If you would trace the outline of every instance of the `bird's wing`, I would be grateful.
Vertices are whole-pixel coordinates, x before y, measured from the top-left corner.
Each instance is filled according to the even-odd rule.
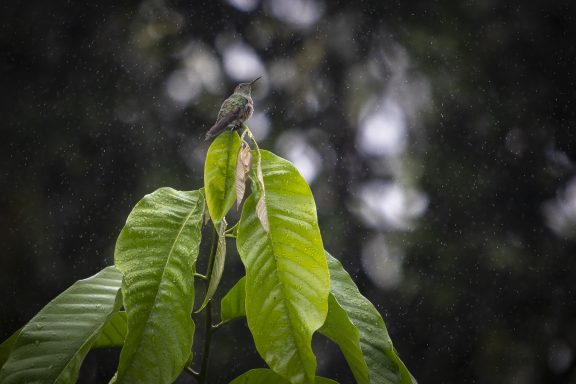
[[[218,119],[214,125],[210,128],[206,134],[206,141],[212,137],[216,136],[224,130],[225,130],[227,126],[240,116],[241,110],[241,106],[236,106],[227,114]]]

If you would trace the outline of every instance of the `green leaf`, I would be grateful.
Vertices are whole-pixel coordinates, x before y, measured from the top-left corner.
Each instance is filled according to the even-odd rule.
[[[8,358],[11,351],[19,336],[22,329],[23,328],[20,328],[11,335],[10,337],[0,344],[0,368],[2,367]]]
[[[416,382],[396,353],[382,317],[370,301],[361,294],[352,279],[337,259],[326,253],[330,274],[330,288],[333,298],[330,302],[330,312],[325,325],[320,331],[333,340],[339,345],[352,370],[355,377],[359,383],[397,383],[408,384]],[[365,360],[370,380],[366,381],[366,374],[364,365],[361,360]],[[359,340],[352,332],[350,325],[354,326],[358,331]],[[358,342],[362,355],[359,353]]]
[[[253,193],[245,202],[238,230],[237,244],[240,255],[246,269],[246,312],[248,325],[253,336],[257,350],[272,369],[293,383],[314,383],[316,360],[311,347],[312,334],[324,323],[328,308],[329,275],[317,221],[315,204],[309,186],[291,163],[266,151],[262,151],[262,170],[266,193],[264,202],[266,207],[269,231],[265,231],[256,213],[257,193]]]
[[[217,246],[213,265],[209,267],[210,271],[209,284],[202,304],[196,312],[201,312],[212,298],[217,289],[223,273],[226,254],[226,239],[225,232],[227,227],[224,219],[219,225],[219,228],[217,234],[218,238],[216,247]]]
[[[235,131],[226,131],[217,137],[210,146],[207,153],[204,171],[204,179],[207,204],[211,217],[214,223],[220,222],[225,216],[233,205],[236,198],[235,187],[237,159],[241,143],[240,138]]]
[[[119,290],[123,276],[113,267],[108,267],[88,279],[78,281],[48,304],[24,326],[12,349],[7,361],[0,372],[0,380],[3,384],[16,383],[72,383],[76,381],[81,364],[111,313],[117,310],[121,304]]]
[[[98,338],[91,347],[93,348],[106,348],[119,347],[123,346],[125,337],[127,332],[127,317],[126,312],[122,311],[123,312],[116,312],[111,315],[103,328]]]
[[[253,369],[239,376],[233,380],[230,384],[268,384],[272,383],[277,384],[289,384],[291,383],[273,371],[269,369],[259,368],[261,369]],[[335,381],[327,378],[319,377],[315,377],[315,381],[312,381],[316,384],[339,384]]]
[[[222,322],[229,321],[241,317],[245,317],[245,286],[246,278],[242,277],[228,292],[222,299],[220,307],[221,319]]]
[[[190,357],[194,328],[191,314],[194,297],[193,279],[201,234],[205,202],[201,191],[184,192],[166,188],[162,188],[144,197],[133,209],[116,243],[115,256],[116,267],[125,275],[122,287],[128,322],[128,332],[120,357],[116,381],[131,383],[170,383],[177,377]]]
[[[371,383],[416,383],[393,348],[385,327],[384,322],[380,315],[370,302],[360,293],[350,277],[345,271],[339,262],[327,253],[328,261],[331,273],[331,292],[329,296],[329,310],[324,325],[318,331],[338,344],[352,371],[357,383],[370,383],[369,374],[373,378]],[[244,304],[245,300],[245,276],[226,294],[221,303],[221,310],[222,322],[245,316]],[[346,310],[337,302],[335,294],[347,305]],[[380,340],[372,340],[375,335],[379,336]],[[352,322],[351,317],[357,323],[358,327]],[[370,371],[368,366],[367,361],[370,365]]]

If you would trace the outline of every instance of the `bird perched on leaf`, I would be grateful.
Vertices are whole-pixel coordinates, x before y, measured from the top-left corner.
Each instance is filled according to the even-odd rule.
[[[253,101],[251,97],[251,87],[260,77],[250,82],[237,85],[233,94],[224,101],[219,111],[215,124],[210,128],[206,134],[205,140],[207,140],[218,135],[228,128],[232,130],[237,129],[247,120],[250,118],[253,112]]]

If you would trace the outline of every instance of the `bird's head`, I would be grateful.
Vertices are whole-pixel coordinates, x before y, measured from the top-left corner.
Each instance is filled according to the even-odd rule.
[[[261,76],[250,82],[246,83],[241,83],[237,85],[233,93],[237,93],[245,95],[250,96],[251,92],[251,87],[257,80],[261,78]]]

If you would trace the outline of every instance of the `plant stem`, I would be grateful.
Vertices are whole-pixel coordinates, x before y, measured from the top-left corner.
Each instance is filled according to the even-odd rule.
[[[206,313],[205,322],[205,334],[201,366],[199,374],[199,383],[203,384],[207,383],[207,378],[210,346],[213,329],[212,328],[212,301],[209,301],[205,308]],[[212,224],[212,237],[211,250],[206,273],[206,286],[209,286],[210,281],[214,264],[215,257],[217,250],[218,238],[218,234],[215,227]]]
[[[219,329],[223,326],[227,324],[231,320],[225,320],[213,325],[212,327],[212,331],[213,333]]]
[[[212,333],[213,332],[211,323],[212,319],[211,312],[212,308],[212,304],[210,301],[205,308],[206,312],[205,327],[205,336],[203,349],[203,353],[201,367],[199,378],[200,384],[204,384],[207,383],[209,356]]]
[[[236,231],[239,224],[239,221],[231,227],[227,229],[224,233],[227,235],[232,234]]]

